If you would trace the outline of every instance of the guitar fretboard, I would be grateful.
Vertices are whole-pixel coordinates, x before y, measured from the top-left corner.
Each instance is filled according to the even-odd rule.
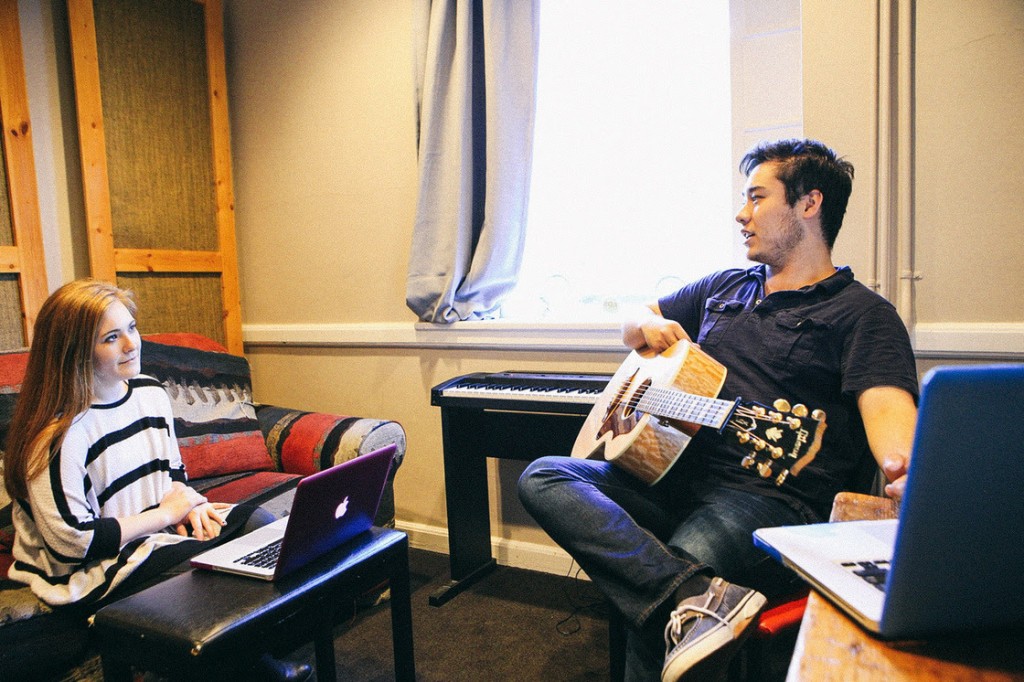
[[[735,402],[691,394],[672,389],[649,387],[636,404],[636,409],[643,412],[695,424],[721,429],[735,409]]]

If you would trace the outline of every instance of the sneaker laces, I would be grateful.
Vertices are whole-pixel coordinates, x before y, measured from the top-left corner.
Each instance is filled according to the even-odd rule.
[[[681,604],[670,613],[669,620],[665,632],[665,643],[668,648],[675,646],[683,637],[683,628],[689,621],[696,620],[704,616],[710,617],[717,620],[727,628],[729,624],[727,620],[708,608],[714,598],[715,594],[708,594],[707,599],[703,607],[692,604]]]

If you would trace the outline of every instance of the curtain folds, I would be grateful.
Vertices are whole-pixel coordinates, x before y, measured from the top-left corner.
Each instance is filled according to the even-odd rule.
[[[407,281],[407,304],[422,321],[441,323],[494,317],[516,281],[524,247],[534,123],[538,34],[538,0],[417,0],[415,26],[419,184],[419,195]]]

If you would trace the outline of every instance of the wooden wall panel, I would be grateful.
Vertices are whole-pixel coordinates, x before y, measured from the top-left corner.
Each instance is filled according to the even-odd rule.
[[[0,193],[0,310],[0,349],[21,347],[30,342],[35,319],[38,311],[48,294],[32,144],[32,133],[26,89],[17,0],[0,0],[0,124],[2,128],[2,154],[0,160],[3,175]]]
[[[147,316],[146,331],[193,331],[221,340],[233,353],[242,353],[241,319],[235,239],[221,0],[179,0],[68,0],[89,244],[90,266],[94,278],[129,282]]]
[[[121,273],[117,279],[118,286],[133,291],[140,305],[138,321],[141,332],[145,334],[171,332],[186,330],[205,335],[226,345],[223,321],[219,313],[219,302],[222,298],[221,283],[217,274],[133,273]],[[180,301],[192,302],[183,306]]]

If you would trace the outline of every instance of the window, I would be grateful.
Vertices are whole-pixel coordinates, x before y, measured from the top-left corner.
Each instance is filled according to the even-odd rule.
[[[746,263],[735,245],[738,229],[732,218],[738,206],[732,183],[736,173],[732,147],[729,3],[713,1],[642,0],[626,3],[595,3],[590,0],[563,0],[541,3],[541,34],[534,152],[526,248],[520,282],[503,309],[503,317],[518,320],[579,321],[619,320],[624,307],[648,302],[712,270]]]

